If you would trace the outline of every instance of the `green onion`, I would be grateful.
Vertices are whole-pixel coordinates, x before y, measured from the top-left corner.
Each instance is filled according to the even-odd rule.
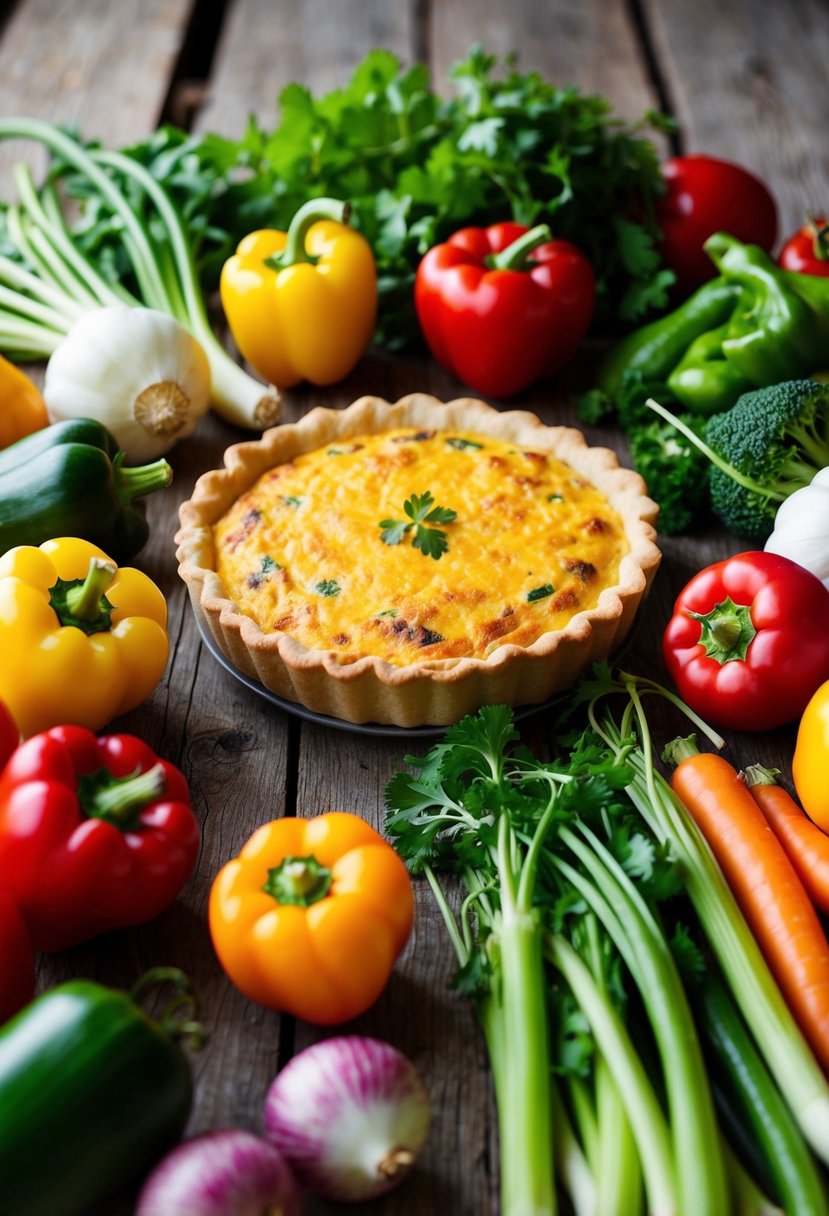
[[[34,186],[27,165],[17,165],[14,176],[20,203],[7,209],[7,234],[23,264],[0,257],[0,348],[12,359],[47,359],[82,311],[117,303],[144,306],[171,314],[189,329],[205,350],[212,373],[211,404],[226,420],[235,425],[258,430],[276,421],[280,406],[278,391],[255,380],[227,355],[210,324],[185,229],[166,192],[141,164],[122,153],[86,148],[55,125],[32,118],[0,118],[0,139],[18,138],[39,141],[62,163],[39,193]],[[132,295],[119,284],[107,282],[77,245],[62,215],[54,181],[69,167],[83,176],[120,225],[122,245],[134,273],[139,295]],[[137,187],[148,210],[146,216],[130,201]]]

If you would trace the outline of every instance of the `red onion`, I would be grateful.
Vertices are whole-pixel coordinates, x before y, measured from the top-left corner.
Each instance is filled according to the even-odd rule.
[[[417,1070],[399,1051],[385,1043],[368,1037],[342,1036],[321,1041],[298,1054],[278,1074],[266,1095],[264,1115],[265,1133],[291,1165],[300,1181],[322,1197],[355,1202],[379,1195],[398,1185],[409,1171],[426,1138],[430,1117],[429,1099]]]
[[[182,1143],[165,1157],[148,1178],[140,1194],[134,1216],[299,1216],[299,1190],[289,1168],[276,1148],[265,1139],[243,1130],[222,1130],[202,1135]]]

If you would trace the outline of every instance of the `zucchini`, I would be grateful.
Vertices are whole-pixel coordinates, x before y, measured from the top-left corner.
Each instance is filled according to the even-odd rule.
[[[719,1068],[720,1078],[736,1108],[737,1114],[766,1164],[775,1193],[784,1211],[792,1216],[829,1216],[829,1206],[816,1163],[790,1111],[765,1065],[728,991],[719,979],[708,973],[701,982],[698,994],[702,1034]]]
[[[51,447],[69,443],[81,443],[99,448],[113,459],[118,451],[117,442],[111,432],[97,420],[84,418],[71,418],[56,422],[31,434],[0,450],[0,475],[9,469],[15,468],[25,461],[40,455]]]
[[[146,1015],[130,994],[84,980],[69,981],[41,995],[0,1030],[0,1209],[16,1216],[77,1216],[120,1187],[137,1181],[182,1134],[192,1104],[192,1078],[188,1061],[172,1036],[179,1032],[192,1033],[198,1029],[193,1023],[179,1024],[174,1015],[185,999],[186,978],[173,969],[161,969],[147,978],[173,979],[180,989],[167,1018],[157,1022]]]
[[[123,467],[120,453],[112,453],[112,438],[103,426],[86,419],[73,419],[32,434],[0,453],[0,554],[19,545],[37,545],[59,536],[78,536],[99,546],[120,565],[132,557],[145,545],[150,533],[142,505],[133,501],[169,483],[172,469],[164,458],[139,467]]]

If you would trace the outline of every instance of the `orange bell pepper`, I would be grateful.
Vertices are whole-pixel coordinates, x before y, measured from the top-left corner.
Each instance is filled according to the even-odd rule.
[[[0,448],[5,448],[33,432],[45,428],[49,422],[48,412],[40,391],[31,379],[18,367],[0,355]]]
[[[232,982],[250,999],[319,1025],[336,1025],[360,1015],[376,1001],[387,984],[392,966],[410,936],[414,912],[412,885],[404,863],[379,833],[357,815],[332,811],[311,819],[285,818],[265,824],[250,837],[237,858],[226,863],[213,882],[209,904],[210,932],[219,961]]]
[[[311,199],[295,215],[287,232],[265,228],[248,234],[222,268],[220,283],[221,301],[233,340],[246,361],[269,382],[282,390],[305,380],[316,385],[328,385],[343,379],[353,369],[369,344],[375,326],[377,302],[376,270],[371,247],[362,235],[341,221],[347,209],[338,199]]]

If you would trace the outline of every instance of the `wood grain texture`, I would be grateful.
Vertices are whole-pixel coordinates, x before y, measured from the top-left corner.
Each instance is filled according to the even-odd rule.
[[[658,100],[647,75],[645,61],[624,0],[607,0],[603,3],[572,3],[568,0],[523,0],[509,5],[501,0],[477,0],[473,8],[463,0],[440,0],[430,7],[428,42],[435,85],[445,89],[448,72],[453,62],[466,56],[472,44],[479,41],[488,53],[504,56],[515,52],[521,71],[536,70],[560,86],[573,85],[584,91],[603,93],[625,119],[639,119],[646,110],[658,106]]]
[[[829,184],[829,148],[825,136],[829,110],[826,89],[815,83],[825,79],[829,48],[829,23],[825,0],[696,0],[692,5],[680,0],[643,0],[655,48],[682,130],[686,150],[730,157],[758,174],[771,188],[780,206],[781,236],[799,228],[808,212],[820,212],[826,207]]]
[[[171,657],[163,683],[146,703],[111,727],[139,734],[185,771],[205,838],[197,872],[174,907],[152,924],[39,960],[41,988],[78,974],[126,985],[148,967],[168,962],[186,967],[200,993],[210,1043],[193,1061],[197,1095],[189,1132],[234,1125],[260,1130],[262,1099],[281,1059],[318,1038],[318,1031],[252,1004],[235,991],[215,960],[204,918],[214,874],[260,823],[284,814],[313,815],[330,808],[356,810],[380,828],[384,786],[407,752],[425,750],[428,741],[369,738],[299,722],[233,681],[203,647],[175,564],[173,539],[179,507],[201,472],[219,465],[226,446],[247,436],[211,416],[170,454],[175,482],[147,502],[153,537],[135,562],[160,584],[169,604]],[[492,0],[436,0],[429,6],[380,0],[235,0],[229,4],[197,129],[240,135],[251,112],[267,127],[275,123],[278,89],[298,79],[317,91],[338,86],[373,45],[388,46],[407,62],[424,46],[437,85],[475,40],[497,54],[518,51],[520,66],[610,97],[621,114],[634,118],[657,102],[624,0],[505,4]],[[686,142],[767,168],[772,184],[792,218],[801,192],[818,206],[829,192],[829,172],[822,137],[829,14],[819,2],[762,4],[645,0],[645,13],[686,134]],[[483,1042],[468,1005],[447,988],[455,964],[442,922],[428,890],[418,883],[416,930],[377,1006],[344,1030],[376,1035],[397,1045],[421,1068],[433,1101],[434,1126],[422,1159],[404,1189],[371,1206],[378,1216],[494,1216],[498,1209],[496,1116]],[[79,124],[85,132],[117,145],[151,131],[167,94],[190,6],[183,0],[62,1],[22,0],[0,36],[0,106],[5,113],[28,113]],[[744,546],[706,521],[694,535],[663,540],[664,560],[623,663],[628,669],[665,679],[658,644],[674,598],[695,570]],[[284,420],[296,419],[316,404],[342,407],[365,392],[393,399],[416,389],[447,399],[469,391],[430,361],[374,353],[343,383],[326,390],[302,389],[285,394]],[[574,393],[590,383],[599,350],[590,346],[568,372],[502,406],[531,409],[548,423],[575,424]],[[740,765],[759,760],[788,769],[794,733],[786,729],[764,737],[729,736],[729,755]],[[612,447],[628,463],[627,443],[617,430],[590,428],[588,441]],[[655,731],[660,744],[684,727],[666,709],[654,707]],[[536,750],[548,742],[550,723],[540,715],[523,732]],[[94,1216],[127,1216],[133,1193],[104,1204]],[[342,1210],[308,1198],[303,1211],[314,1216]]]
[[[184,36],[192,0],[121,0],[115,5],[106,0],[30,0],[14,9],[0,37],[0,114],[28,116],[77,127],[86,138],[96,138],[108,145],[120,146],[147,135],[157,124]],[[20,158],[22,145],[0,146],[0,192],[8,197],[10,167]],[[39,148],[27,156],[39,171],[45,164],[45,156]]]
[[[228,12],[204,104],[195,127],[239,137],[252,113],[266,130],[276,125],[278,92],[288,83],[299,80],[316,93],[342,86],[368,50],[383,46],[398,54],[403,62],[411,62],[416,44],[415,4],[410,0],[390,4],[382,0],[293,0],[235,0]]]

